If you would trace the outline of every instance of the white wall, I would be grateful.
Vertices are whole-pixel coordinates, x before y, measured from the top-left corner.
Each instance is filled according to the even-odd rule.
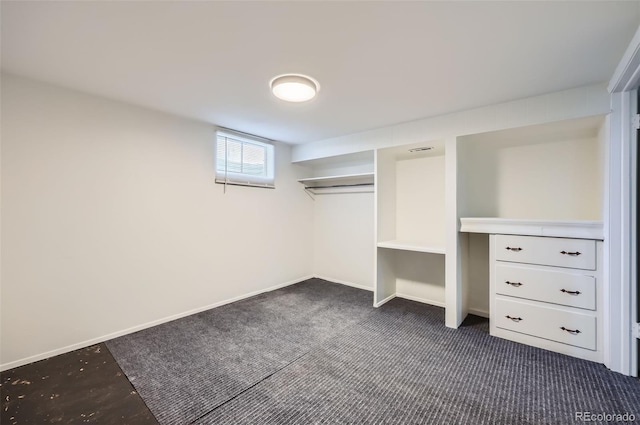
[[[397,161],[396,169],[396,239],[404,241],[422,243],[428,246],[445,247],[445,156],[435,156]]]
[[[5,369],[103,339],[157,321],[278,285],[302,279],[312,274],[313,203],[295,181],[303,170],[290,164],[289,146],[277,144],[276,190],[231,186],[224,195],[222,186],[214,184],[213,160],[214,128],[209,124],[188,120],[8,75],[2,75],[2,152],[1,365]]]
[[[499,150],[496,160],[496,187],[498,203],[496,217],[555,219],[601,220],[602,202],[603,177],[600,172],[602,160],[598,155],[599,151],[597,139],[589,138],[506,148]]]
[[[374,280],[374,257],[375,253],[374,228],[374,198],[373,193],[334,193],[336,194],[315,195],[314,208],[314,275],[333,281],[345,283],[373,290]]]
[[[445,255],[397,250],[395,256],[396,296],[443,307],[445,306]]]
[[[465,212],[470,216],[478,217],[487,216],[521,219],[528,218],[562,220],[600,220],[602,216],[603,184],[602,165],[603,161],[598,140],[592,137],[522,145],[496,145],[480,143],[472,143],[467,146],[462,171],[465,182]]]

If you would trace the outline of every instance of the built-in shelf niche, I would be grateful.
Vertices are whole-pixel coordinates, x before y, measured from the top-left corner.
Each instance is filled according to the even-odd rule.
[[[601,220],[603,209],[603,175],[606,134],[603,130],[605,118],[601,116],[585,118],[461,137],[458,138],[458,178],[461,183],[458,198],[464,200],[458,208],[462,217],[489,217],[513,219],[574,220]]]
[[[388,240],[390,241],[378,242],[376,247],[383,248],[394,249],[396,250],[418,252],[438,254],[445,254],[445,248],[442,246],[428,246],[422,243],[410,242],[399,240]]]
[[[444,254],[445,250],[445,172],[444,142],[435,141],[379,150],[377,154],[377,174],[378,188],[377,193],[378,225],[377,240],[378,246],[385,248]],[[427,151],[412,152],[410,150],[421,147],[433,147]]]
[[[376,287],[374,305],[379,306],[395,296],[441,307],[445,307],[445,255],[398,249],[390,249],[377,247],[377,266]]]
[[[445,172],[444,144],[441,140],[378,150],[376,158],[377,258],[376,290],[374,304],[378,306],[396,296],[444,307],[445,299]],[[423,147],[431,147],[431,150],[411,151]]]

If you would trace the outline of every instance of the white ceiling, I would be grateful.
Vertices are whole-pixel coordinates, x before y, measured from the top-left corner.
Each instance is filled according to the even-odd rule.
[[[398,123],[608,80],[640,22],[640,2],[480,2],[128,2],[1,2],[2,67],[5,71],[291,143],[303,143]],[[304,104],[287,104],[272,97],[267,84],[273,76],[289,72],[309,74],[322,84],[318,99]]]

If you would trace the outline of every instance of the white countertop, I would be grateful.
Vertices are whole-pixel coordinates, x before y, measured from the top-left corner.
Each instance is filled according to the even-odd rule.
[[[474,233],[527,235],[532,236],[562,237],[600,240],[604,240],[604,225],[602,221],[566,220],[513,219],[489,217],[466,217],[460,219],[461,225],[460,231]]]

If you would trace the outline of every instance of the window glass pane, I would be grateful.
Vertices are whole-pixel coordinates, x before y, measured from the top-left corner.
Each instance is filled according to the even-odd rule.
[[[227,138],[225,144],[225,137],[219,137],[217,145],[217,167],[218,171],[223,172],[225,171],[238,173],[242,173],[242,142],[233,139]],[[225,161],[227,161],[226,168],[225,167]]]
[[[232,139],[227,139],[227,171],[229,172],[242,173],[242,142],[237,141]]]
[[[245,174],[258,175],[265,175],[266,173],[265,165],[266,159],[266,149],[262,146],[246,143],[244,144],[243,159],[243,168],[242,172]]]
[[[225,169],[226,154],[225,137],[219,137],[217,138],[216,161],[216,167],[217,171],[223,172]]]

